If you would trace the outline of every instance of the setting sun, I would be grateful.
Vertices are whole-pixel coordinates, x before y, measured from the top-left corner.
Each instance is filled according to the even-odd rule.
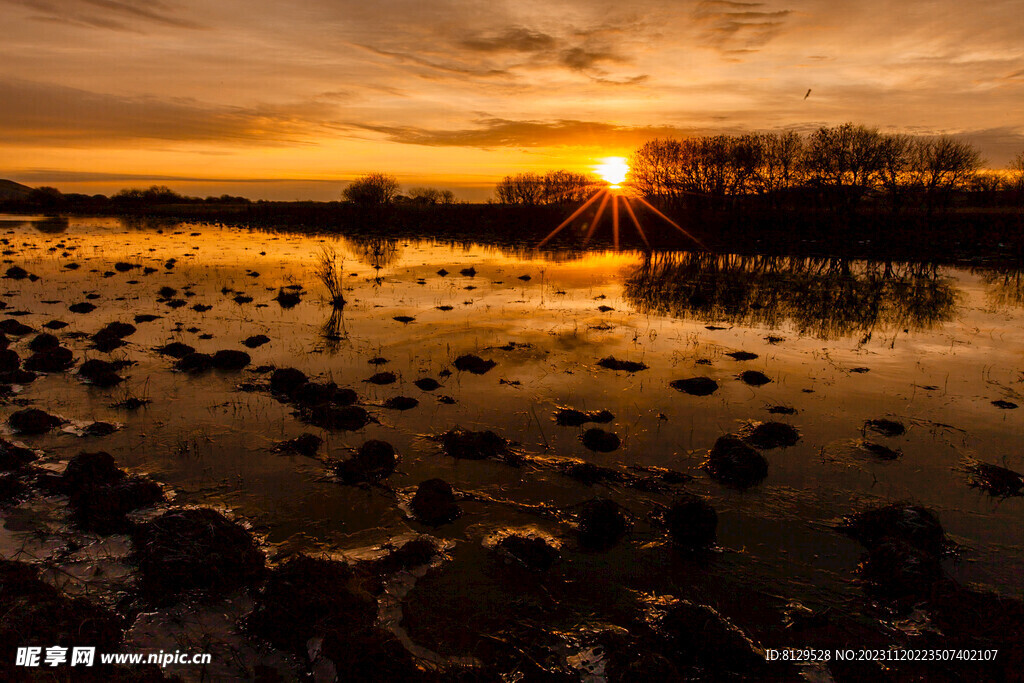
[[[629,170],[625,157],[607,157],[602,160],[603,162],[595,167],[595,171],[603,180],[607,182],[613,187],[617,187],[624,182]]]

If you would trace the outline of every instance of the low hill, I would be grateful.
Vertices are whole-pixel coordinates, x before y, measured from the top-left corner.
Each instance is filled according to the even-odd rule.
[[[26,186],[10,180],[0,179],[0,200],[21,199],[27,196],[31,193],[33,188]]]

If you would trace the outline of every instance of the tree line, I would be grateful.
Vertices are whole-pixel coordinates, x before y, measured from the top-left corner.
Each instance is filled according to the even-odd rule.
[[[895,211],[911,206],[933,208],[948,205],[957,193],[993,194],[1001,191],[1024,192],[1024,152],[1017,155],[1006,172],[982,172],[983,159],[978,149],[967,141],[951,136],[927,137],[883,133],[874,128],[848,123],[832,127],[823,127],[806,136],[793,132],[703,136],[683,139],[656,139],[646,142],[631,155],[626,185],[646,198],[673,209],[720,208],[756,203],[774,210],[785,206],[851,208],[869,200],[886,204]],[[544,175],[530,173],[506,176],[496,187],[497,201],[507,204],[546,204],[581,201],[593,191],[594,178],[557,170]],[[552,191],[555,177],[568,183]]]

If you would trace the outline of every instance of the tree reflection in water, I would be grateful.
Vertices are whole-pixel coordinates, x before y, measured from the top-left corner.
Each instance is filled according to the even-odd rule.
[[[895,337],[901,330],[924,330],[951,319],[960,296],[952,278],[942,275],[935,264],[853,261],[847,259],[762,256],[720,255],[703,252],[652,253],[626,278],[624,296],[638,311],[748,326],[759,326],[777,329],[789,324],[798,332],[823,339],[856,336],[865,344],[876,334]]]
[[[987,299],[992,305],[1000,307],[1024,307],[1024,271],[1019,269],[999,270],[992,270],[987,269],[978,271],[986,288]]]

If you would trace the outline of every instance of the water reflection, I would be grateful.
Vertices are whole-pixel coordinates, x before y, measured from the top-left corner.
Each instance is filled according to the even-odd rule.
[[[847,259],[803,258],[768,256],[719,255],[702,252],[653,253],[629,274],[624,284],[624,296],[640,311],[737,325],[776,328],[791,324],[800,333],[827,339],[857,335],[864,344],[874,335],[905,330],[926,330],[953,318],[959,295],[952,278],[943,275],[935,264],[852,261]]]
[[[400,258],[401,252],[395,239],[380,237],[371,237],[349,236],[347,240],[349,248],[356,259],[361,263],[379,271],[392,265]]]
[[[1024,307],[1024,272],[1018,269],[1010,270],[994,270],[984,269],[979,271],[982,281],[986,286],[987,298],[992,305],[1003,307],[1011,306],[1018,307]]]

